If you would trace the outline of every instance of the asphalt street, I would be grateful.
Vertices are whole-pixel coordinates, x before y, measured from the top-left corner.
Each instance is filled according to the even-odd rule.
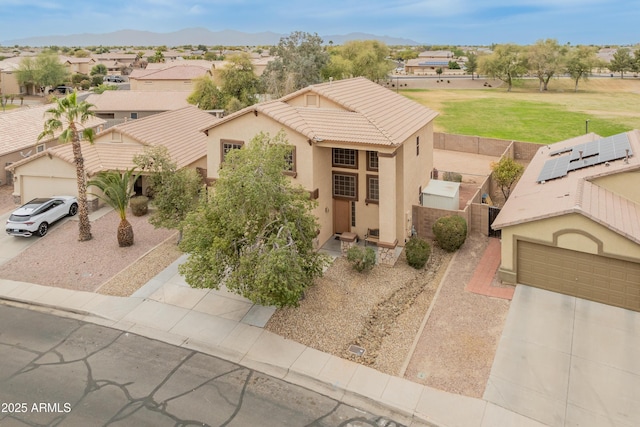
[[[322,395],[230,362],[208,355],[129,333],[48,313],[0,304],[0,425],[5,426],[232,426],[401,426],[393,421],[354,408]]]

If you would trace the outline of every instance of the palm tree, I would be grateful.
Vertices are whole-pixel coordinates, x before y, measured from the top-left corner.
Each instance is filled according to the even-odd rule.
[[[71,142],[73,151],[78,190],[79,222],[79,241],[87,241],[92,238],[90,220],[89,222],[86,188],[86,178],[80,141],[81,137],[93,143],[94,132],[92,128],[85,128],[84,124],[95,114],[89,109],[94,106],[84,101],[78,103],[75,92],[63,98],[56,99],[56,106],[46,111],[50,116],[44,124],[44,131],[39,135],[38,141],[47,136],[53,136],[56,131],[63,130],[58,139],[64,143]]]
[[[119,171],[104,171],[97,174],[95,178],[89,181],[87,185],[94,186],[103,192],[95,195],[118,211],[121,220],[117,230],[117,239],[120,247],[125,247],[132,246],[134,242],[134,234],[132,226],[128,221],[126,217],[126,213],[130,198],[133,194],[133,187],[138,175],[133,176],[134,168],[123,173]]]

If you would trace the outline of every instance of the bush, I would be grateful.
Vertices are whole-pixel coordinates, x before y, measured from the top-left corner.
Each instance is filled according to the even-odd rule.
[[[347,252],[347,259],[353,266],[353,268],[359,272],[364,272],[372,269],[376,262],[376,254],[374,250],[369,247],[365,249],[359,246],[352,246]]]
[[[437,244],[443,249],[448,252],[453,252],[459,249],[466,240],[467,230],[467,224],[464,218],[457,216],[445,216],[436,220],[432,228]]]
[[[450,172],[448,171],[443,173],[443,179],[444,181],[457,182],[462,182],[462,175],[458,173],[454,172]]]
[[[91,79],[92,85],[92,86],[97,87],[103,84],[103,75],[97,74],[98,75],[93,75]]]
[[[420,269],[424,267],[429,258],[431,250],[431,247],[428,242],[424,240],[417,237],[411,237],[411,239],[406,243],[405,248],[407,263],[412,267],[416,269]]]
[[[135,196],[130,199],[130,205],[133,216],[141,216],[145,215],[148,211],[148,204],[149,198],[145,196]]]

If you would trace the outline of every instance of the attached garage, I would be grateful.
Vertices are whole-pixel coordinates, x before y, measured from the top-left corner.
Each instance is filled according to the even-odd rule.
[[[633,262],[524,241],[519,241],[517,252],[517,283],[528,285],[564,294],[637,311],[640,311],[640,263]]]
[[[502,230],[501,264],[498,274],[504,283],[522,284],[640,312],[640,131],[636,130],[604,139],[592,134],[540,148],[534,157],[493,224],[493,228]]]
[[[76,179],[71,178],[55,177],[57,178],[38,176],[22,176],[22,191],[21,191],[23,203],[38,197],[45,197],[61,195],[77,195],[77,183]]]

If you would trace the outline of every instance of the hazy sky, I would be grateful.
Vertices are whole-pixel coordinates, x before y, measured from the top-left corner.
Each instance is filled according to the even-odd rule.
[[[637,0],[395,0],[323,0],[317,1],[265,0],[0,0],[0,42],[34,36],[61,35],[88,33],[102,33],[125,29],[147,30],[157,32],[169,32],[191,27],[204,27],[214,31],[229,29],[250,32],[270,31],[285,34],[298,30],[325,35],[361,32],[407,38],[426,44],[478,44],[507,43],[530,44],[539,39],[554,38],[563,44],[632,44],[640,42],[640,7]]]

